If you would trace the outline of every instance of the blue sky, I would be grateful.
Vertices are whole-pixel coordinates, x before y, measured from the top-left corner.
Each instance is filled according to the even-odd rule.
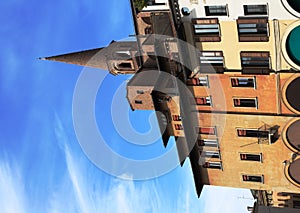
[[[248,202],[252,203],[249,192],[235,189],[222,189],[214,187],[206,187],[199,200],[196,195],[189,163],[185,163],[183,168],[179,167],[160,177],[145,181],[132,181],[130,172],[121,174],[127,181],[110,175],[96,167],[86,156],[81,149],[74,130],[72,115],[73,92],[77,81],[84,68],[76,66],[36,60],[40,57],[105,46],[112,40],[122,39],[133,33],[133,28],[128,0],[99,1],[91,0],[80,1],[76,0],[52,1],[22,0],[0,1],[0,18],[1,23],[0,34],[1,49],[0,58],[0,117],[0,213],[69,212],[226,212],[243,212]],[[117,133],[111,114],[112,100],[114,95],[128,76],[107,76],[98,92],[95,112],[98,126],[109,147],[117,153],[128,158],[139,160],[151,159],[163,155],[174,147],[172,141],[166,150],[160,140],[148,146],[139,146],[130,144]],[[136,131],[142,133],[156,130],[151,125],[152,112],[128,112],[129,119]],[[126,101],[121,101],[120,107],[127,108]],[[120,90],[120,95],[125,96],[125,91]],[[217,205],[213,204],[218,199]],[[105,71],[99,71],[106,75]]]

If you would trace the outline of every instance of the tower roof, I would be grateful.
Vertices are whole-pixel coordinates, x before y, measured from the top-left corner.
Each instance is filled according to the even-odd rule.
[[[108,70],[107,61],[106,63],[107,53],[107,48],[97,48],[95,49],[87,50],[76,52],[64,54],[54,56],[39,58],[42,60],[48,60],[61,62],[78,65],[91,67],[95,68],[99,68],[104,70]]]

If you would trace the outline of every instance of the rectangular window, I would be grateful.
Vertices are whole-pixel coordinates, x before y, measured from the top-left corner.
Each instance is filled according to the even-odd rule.
[[[172,115],[173,122],[174,121],[181,121],[181,116],[179,115]]]
[[[219,24],[195,24],[194,27],[194,31],[196,35],[211,36],[219,36]]]
[[[204,51],[199,53],[200,62],[200,66],[217,66],[224,67],[224,59],[222,51]]]
[[[197,133],[202,134],[212,135],[216,135],[216,128],[214,127],[196,127],[196,129]]]
[[[220,162],[206,162],[201,166],[204,168],[218,169],[222,170],[222,163]]]
[[[183,126],[180,124],[176,124],[174,125],[176,130],[183,130]]]
[[[142,100],[135,100],[135,104],[143,104]]]
[[[195,98],[195,101],[197,105],[207,106],[211,106],[212,105],[211,101],[211,97],[209,96],[205,97],[201,97]]]
[[[263,175],[255,176],[257,175],[242,175],[242,177],[243,181],[248,182],[258,182],[263,183],[264,181]]]
[[[235,77],[230,79],[231,81],[231,86],[234,87],[239,87],[252,88],[256,88],[256,84],[255,79],[256,81],[255,77],[248,78],[246,77]]]
[[[296,200],[293,200],[293,208],[298,209],[300,209],[300,201]]]
[[[219,151],[200,151],[200,153],[201,157],[210,158],[216,158],[220,159],[220,155]]]
[[[270,53],[265,51],[266,52],[241,52],[240,55],[241,59],[242,73],[245,74],[269,74],[271,68],[271,64]]]
[[[255,18],[251,18],[239,17],[237,21],[238,33],[240,42],[258,42],[260,41],[265,42],[269,41],[269,32],[268,19],[267,17]]]
[[[268,12],[267,5],[243,5],[244,10],[244,14],[247,15],[268,15]]]
[[[208,76],[206,76],[204,77],[195,78],[189,79],[187,81],[187,85],[190,86],[205,86],[209,87]]]
[[[235,107],[244,107],[257,108],[257,98],[233,98],[234,106]]]
[[[270,53],[268,52],[241,52],[240,54],[241,60],[241,64],[242,68],[249,67],[259,67],[270,68]]]
[[[201,146],[214,147],[218,148],[219,147],[218,140],[216,139],[199,139],[198,142],[198,146]]]
[[[253,161],[262,162],[262,154],[251,154],[241,153],[240,156],[240,160],[245,161]]]
[[[269,131],[265,130],[251,129],[237,129],[237,135],[240,137],[247,137],[264,138],[269,138]]]
[[[199,58],[200,62],[200,73],[223,73],[224,71],[224,61],[223,52],[221,51],[203,51],[198,53]]]
[[[227,16],[228,14],[227,10],[227,6],[225,5],[218,5],[216,6],[205,6],[205,10],[206,16]]]
[[[293,199],[300,199],[300,194],[293,194]],[[286,196],[287,196],[287,195],[286,194]]]
[[[221,40],[220,33],[219,22],[217,18],[201,18],[199,19],[194,19],[192,20],[193,24],[195,39],[196,42],[217,42]]]

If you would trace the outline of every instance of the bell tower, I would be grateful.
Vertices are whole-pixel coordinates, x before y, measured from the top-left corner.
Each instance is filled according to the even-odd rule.
[[[76,52],[47,57],[40,58],[38,59],[45,60],[56,61],[61,62],[83,66],[98,68],[109,71],[112,75],[125,74],[133,74],[139,70],[141,66],[141,58],[138,53],[137,48],[137,41],[121,41],[117,42],[113,41],[106,47],[93,49]]]

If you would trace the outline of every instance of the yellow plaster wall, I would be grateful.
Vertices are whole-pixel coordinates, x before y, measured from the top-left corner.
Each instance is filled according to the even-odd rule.
[[[238,42],[238,34],[237,25],[236,21],[220,21],[221,42],[197,42],[196,47],[203,51],[223,51],[224,58],[225,62],[225,67],[228,69],[241,69],[240,52],[243,51],[269,51],[270,53],[272,68],[275,67],[275,54],[274,47],[275,43],[274,38],[274,29],[273,22],[271,19],[269,22],[269,28],[270,36],[268,42]]]
[[[237,135],[236,128],[257,128],[265,124],[272,126],[275,125],[280,125],[279,134],[280,134],[286,123],[292,119],[291,117],[275,116],[257,116],[249,115],[219,114],[201,113],[199,116],[199,126],[216,126],[220,145],[221,158],[223,166],[223,170],[211,169],[207,169],[209,182],[210,185],[225,186],[244,188],[270,190],[275,187],[277,191],[294,192],[300,192],[300,189],[289,182],[284,174],[285,165],[282,162],[290,159],[293,152],[287,148],[283,142],[281,137],[273,144],[258,144],[257,138],[238,137]],[[263,162],[253,162],[241,161],[239,154],[240,152],[247,153],[262,153],[263,157]],[[264,175],[264,183],[246,182],[242,181],[242,174],[253,175]]]

